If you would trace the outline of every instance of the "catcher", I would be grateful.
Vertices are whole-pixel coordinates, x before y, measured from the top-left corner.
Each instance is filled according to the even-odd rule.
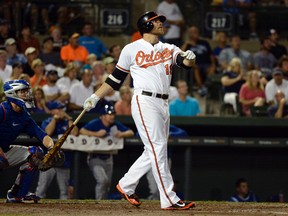
[[[49,164],[44,164],[42,160],[44,156],[43,150],[38,146],[29,146],[29,147],[17,145],[11,145],[20,133],[25,133],[32,137],[35,137],[44,144],[48,151],[53,148],[54,144],[53,140],[41,129],[31,117],[27,109],[33,107],[34,105],[30,84],[24,80],[14,80],[4,83],[4,91],[7,101],[1,102],[0,113],[0,170],[20,165],[19,173],[14,184],[7,194],[7,203],[17,203],[25,201],[33,201],[36,203],[41,199],[33,193],[29,193],[29,189],[38,170],[47,170],[53,166],[57,166],[62,165],[65,159],[63,153],[60,151]]]

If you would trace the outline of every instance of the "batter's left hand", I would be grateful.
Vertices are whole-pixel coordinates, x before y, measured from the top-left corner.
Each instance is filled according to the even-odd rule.
[[[188,50],[184,52],[182,51],[180,54],[181,56],[189,60],[195,60],[196,58],[196,56],[193,51],[189,50]]]

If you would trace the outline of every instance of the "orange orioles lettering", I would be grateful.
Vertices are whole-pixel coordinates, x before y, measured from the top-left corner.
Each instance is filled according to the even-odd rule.
[[[172,57],[173,49],[169,50],[170,49],[166,48],[161,52],[157,52],[155,54],[154,51],[151,51],[150,55],[149,53],[147,54],[142,51],[138,51],[138,52],[136,55],[136,64],[143,68],[147,68],[147,67],[156,65],[167,61],[172,59]],[[142,63],[146,62],[145,63],[145,64]]]

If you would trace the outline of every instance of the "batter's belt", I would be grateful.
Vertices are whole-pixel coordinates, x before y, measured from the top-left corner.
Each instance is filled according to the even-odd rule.
[[[169,98],[169,95],[168,94],[164,94],[156,93],[156,94],[151,92],[145,91],[143,90],[141,94],[147,96],[153,96],[157,98],[160,98],[165,100]]]

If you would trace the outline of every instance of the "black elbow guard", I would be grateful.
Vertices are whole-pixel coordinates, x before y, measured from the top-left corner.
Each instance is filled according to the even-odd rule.
[[[183,57],[179,54],[178,53],[176,60],[176,64],[180,67],[186,70],[190,70],[192,67],[187,66],[184,64],[183,63],[184,57]]]
[[[108,85],[109,85],[115,90],[119,90],[119,89],[123,83],[128,74],[128,73],[122,71],[117,68],[116,67],[112,74],[109,75],[105,81]]]

